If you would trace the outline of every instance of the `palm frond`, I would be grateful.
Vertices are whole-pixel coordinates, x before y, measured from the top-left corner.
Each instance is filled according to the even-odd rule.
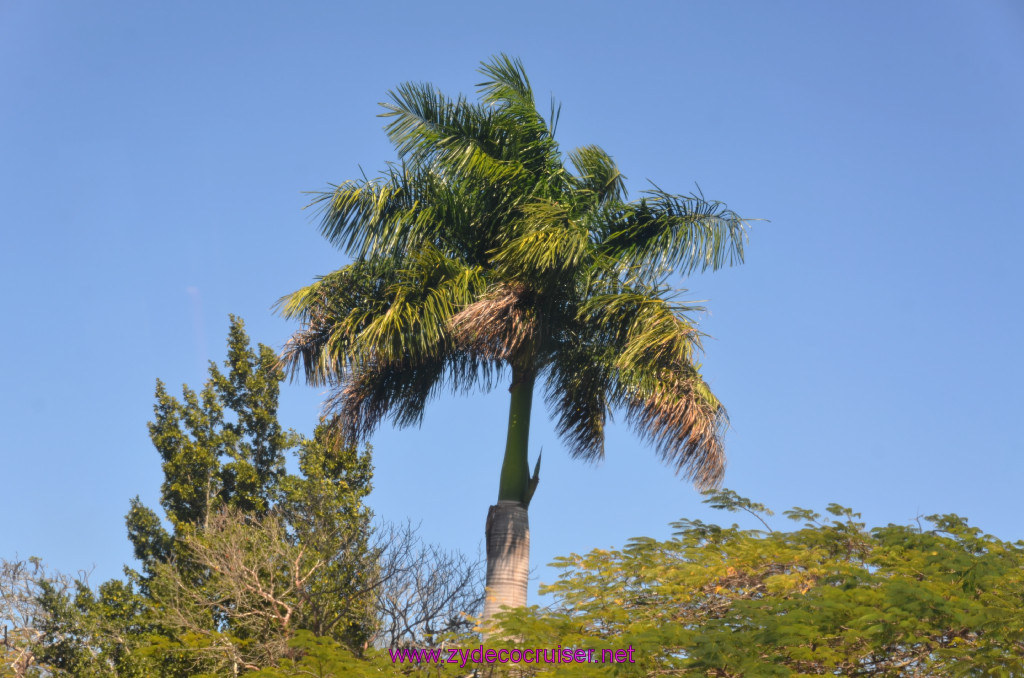
[[[617,409],[670,466],[705,488],[720,482],[724,467],[722,439],[727,422],[725,410],[700,376],[701,335],[692,316],[700,307],[676,301],[665,284],[672,271],[687,274],[742,262],[747,222],[723,204],[701,195],[674,195],[654,186],[629,203],[624,178],[610,155],[597,146],[583,146],[563,156],[554,137],[559,110],[553,102],[547,119],[537,111],[532,87],[520,60],[499,54],[481,65],[480,102],[446,96],[427,83],[406,83],[390,92],[384,106],[385,129],[401,160],[375,178],[344,182],[315,197],[324,237],[356,258],[354,263],[279,301],[280,313],[303,324],[284,348],[280,362],[293,374],[302,368],[309,382],[333,388],[327,406],[348,438],[366,438],[388,418],[398,427],[418,424],[428,401],[445,385],[456,391],[490,387],[506,365],[542,377],[557,431],[574,457],[592,461],[603,457],[606,422]]]
[[[491,109],[506,150],[505,158],[517,158],[528,171],[548,182],[557,174],[561,174],[562,166],[557,144],[554,140],[554,132],[560,113],[560,108],[552,98],[550,119],[545,120],[537,109],[533,91],[521,61],[501,54],[480,65],[479,72],[488,79],[478,85],[482,103]]]
[[[517,213],[518,205],[502,190],[493,188],[490,184],[461,177],[442,176],[429,168],[392,164],[379,178],[345,182],[316,194],[309,206],[316,207],[321,220],[321,231],[326,239],[358,260],[383,257],[395,257],[418,251],[425,246],[435,246],[449,256],[461,257],[478,264],[483,263],[496,235]]]
[[[330,417],[332,430],[339,432],[345,440],[360,441],[368,439],[383,421],[389,420],[397,429],[421,424],[426,405],[434,394],[446,386],[454,393],[465,393],[480,388],[491,390],[501,365],[467,353],[456,353],[417,361],[406,359],[390,362],[373,359],[363,363],[336,384],[324,406]]]
[[[482,101],[487,105],[507,106],[515,104],[535,107],[533,91],[522,63],[518,58],[513,58],[503,54],[499,54],[482,63],[478,71],[488,79],[478,85]]]
[[[561,103],[557,101],[553,95],[552,96],[550,102],[550,112],[548,120],[548,126],[552,137],[555,136],[560,118],[561,112]]]
[[[478,267],[467,266],[460,261],[446,257],[434,247],[425,244],[421,250],[409,256],[398,273],[396,282],[389,287],[390,301],[388,308],[366,324],[357,339],[356,346],[366,355],[373,354],[376,359],[391,363],[410,357],[418,359],[445,353],[451,348],[450,326],[454,316],[481,293],[487,287],[483,271]]]
[[[620,389],[616,399],[625,406],[626,420],[640,438],[652,444],[661,459],[678,473],[693,481],[699,489],[709,489],[718,486],[724,474],[725,462],[723,438],[728,426],[728,418],[724,408],[692,365],[679,365],[674,369],[668,369],[646,374],[639,378],[634,370],[620,372]]]
[[[363,363],[343,380],[333,391],[325,404],[325,409],[332,414],[332,426],[341,432],[346,439],[353,441],[367,440],[383,420],[389,417],[397,427],[420,424],[427,400],[440,383],[444,370],[444,361],[439,359],[421,361],[405,360],[392,362],[372,360]]]
[[[551,200],[537,200],[524,205],[519,209],[520,218],[516,223],[517,234],[507,239],[502,246],[494,251],[492,262],[504,277],[529,280],[538,285],[542,285],[542,279],[551,274],[566,274],[584,263],[592,249],[589,230],[586,225],[574,221],[567,205]]]
[[[623,286],[614,292],[591,294],[578,305],[578,321],[580,325],[593,327],[616,352],[615,361],[617,369],[629,369],[654,365],[691,364],[701,348],[701,335],[690,315],[703,309],[697,306],[676,302],[664,297],[662,290],[633,286]]]
[[[600,205],[612,201],[618,201],[626,199],[625,177],[619,170],[610,156],[598,146],[588,145],[576,149],[568,153],[568,158],[576,169],[578,185],[582,190],[593,194]]]
[[[601,349],[581,342],[580,337],[576,336],[566,342],[548,367],[545,398],[553,416],[556,432],[566,445],[572,457],[588,461],[598,461],[604,458],[605,444],[605,425],[610,413],[609,394],[613,392],[614,380],[614,371],[609,369],[607,356],[602,355]]]
[[[702,195],[673,195],[656,188],[644,192],[644,198],[606,214],[608,225],[601,247],[603,253],[628,265],[647,264],[672,267],[682,274],[710,269],[716,270],[725,265],[742,263],[747,221],[718,201],[706,201]]]
[[[389,364],[408,359],[421,360],[443,355],[452,350],[452,341],[447,328],[453,316],[486,289],[486,279],[481,269],[444,256],[439,250],[428,245],[403,261],[387,260],[358,261],[280,300],[278,306],[283,317],[301,320],[304,326],[285,345],[281,359],[283,367],[293,374],[301,364],[308,380],[316,384],[325,384],[364,363],[375,361]]]
[[[551,370],[552,380],[567,394],[563,398],[550,391],[547,397],[556,414],[559,431],[576,457],[598,458],[603,438],[603,418],[613,408],[623,408],[629,424],[641,438],[652,444],[662,460],[703,488],[718,483],[725,467],[722,437],[727,422],[725,411],[701,378],[695,359],[700,350],[700,334],[690,317],[699,307],[673,301],[662,288],[605,279],[592,286],[580,301]],[[578,413],[573,411],[573,398],[581,405]],[[582,417],[574,423],[572,414]]]
[[[308,382],[314,385],[325,385],[343,373],[354,359],[356,339],[375,315],[385,312],[388,305],[388,289],[397,279],[397,270],[393,262],[382,260],[356,262],[319,279],[314,283],[280,299],[275,306],[284,318],[300,320],[302,326],[284,346],[280,361],[286,372],[293,375],[301,367]]]
[[[535,310],[532,306],[529,291],[523,284],[501,284],[489,292],[479,300],[466,306],[451,319],[450,325],[457,347],[489,360],[512,361],[536,341],[538,328]]]
[[[380,104],[387,110],[381,116],[391,119],[384,129],[402,159],[417,167],[430,167],[432,171],[445,175],[472,175],[486,181],[497,182],[508,181],[522,171],[522,164],[516,156],[506,152],[504,140],[494,113],[467,101],[462,96],[453,102],[426,84],[407,82],[388,94],[392,101]]]
[[[321,233],[330,242],[360,260],[379,254],[400,252],[416,235],[414,228],[423,195],[429,188],[430,177],[421,173],[417,175],[407,168],[392,166],[386,174],[378,178],[346,181],[327,191],[316,193],[308,207],[316,207],[321,220]]]
[[[454,101],[428,83],[414,83],[408,82],[387,93],[389,101],[379,104],[386,110],[379,115],[389,120],[384,129],[400,158],[423,152],[425,148],[450,135],[456,130],[480,129],[486,118],[486,113],[482,108],[467,101],[461,96]]]

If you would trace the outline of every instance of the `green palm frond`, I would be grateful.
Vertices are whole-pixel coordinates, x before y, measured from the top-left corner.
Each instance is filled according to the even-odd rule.
[[[609,369],[610,359],[601,348],[582,343],[578,335],[570,338],[553,359],[548,369],[545,399],[552,413],[556,432],[566,445],[571,456],[588,461],[598,461],[603,459],[605,450],[605,425],[610,413],[609,397],[615,384],[614,370]]]
[[[463,352],[458,352],[442,358],[430,358],[420,361],[405,360],[394,362],[370,361],[359,366],[338,383],[325,405],[335,428],[340,431],[345,439],[363,441],[369,438],[383,421],[389,420],[397,429],[421,424],[427,402],[445,386],[453,393],[466,393],[478,389],[491,390],[500,371],[500,364]]]
[[[499,135],[504,142],[507,158],[516,158],[529,173],[543,180],[549,186],[562,183],[568,178],[563,168],[558,146],[554,138],[554,130],[560,114],[560,107],[552,98],[550,118],[545,120],[536,107],[533,91],[522,64],[519,60],[503,55],[497,55],[488,62],[483,63],[478,71],[488,79],[478,85],[482,103],[492,111],[500,130]]]
[[[415,360],[446,353],[452,343],[449,327],[455,314],[477,297],[486,287],[484,275],[479,267],[465,266],[462,262],[444,257],[436,248],[426,245],[419,251],[409,256],[398,275],[398,279],[387,291],[392,295],[387,310],[373,319],[359,335],[357,345],[365,355],[373,354],[376,359],[391,363],[407,358]]]
[[[515,104],[535,108],[533,91],[521,60],[503,54],[492,57],[490,61],[482,63],[478,71],[489,79],[478,84],[482,102],[489,105],[500,106],[507,106]]]
[[[314,385],[325,385],[345,372],[354,359],[356,339],[375,317],[385,312],[389,304],[388,290],[397,279],[397,270],[393,261],[383,260],[356,262],[319,279],[314,283],[280,299],[275,306],[284,318],[300,320],[303,326],[285,345],[281,358],[282,366],[293,375],[301,366],[308,382]]]
[[[699,309],[694,307],[675,304],[664,299],[647,297],[643,295],[621,294],[607,297],[595,297],[592,301],[594,305],[608,304],[604,312],[599,315],[600,322],[621,323],[623,306],[627,309],[626,313],[632,317],[626,335],[626,341],[617,359],[618,366],[624,370],[643,365],[657,365],[677,363],[692,363],[696,353],[701,348],[700,333],[685,314]]]
[[[415,224],[422,198],[429,189],[429,176],[414,176],[409,170],[392,166],[387,174],[379,178],[347,181],[335,186],[329,191],[317,193],[307,207],[316,207],[321,220],[321,233],[331,243],[360,259],[403,250],[406,244],[414,235],[408,227]]]
[[[358,259],[401,256],[429,244],[450,255],[481,264],[486,258],[495,236],[513,217],[518,206],[484,183],[440,176],[428,168],[392,164],[380,178],[345,182],[315,195],[309,206],[316,207],[321,220],[321,232],[328,241]]]
[[[447,328],[453,316],[486,288],[486,280],[481,269],[444,256],[435,248],[427,246],[403,261],[377,260],[356,262],[280,300],[278,306],[283,316],[300,320],[305,326],[286,344],[282,357],[283,365],[293,372],[301,364],[308,380],[321,385],[364,363],[381,361],[388,363],[409,359],[416,361],[444,355],[451,347],[452,341]]]
[[[613,201],[620,201],[626,199],[625,177],[621,173],[610,156],[598,146],[588,145],[575,149],[567,155],[576,170],[579,188],[592,194],[600,205]]]
[[[702,195],[673,195],[656,188],[642,192],[645,197],[607,213],[608,225],[601,247],[603,253],[627,265],[646,263],[674,268],[680,274],[688,274],[694,271],[716,270],[726,265],[742,264],[747,222],[720,202],[705,200]]]
[[[389,93],[391,101],[381,105],[387,110],[381,116],[391,119],[384,129],[401,157],[414,166],[431,166],[434,171],[448,175],[473,176],[483,181],[499,183],[512,180],[523,171],[523,166],[516,154],[509,152],[507,135],[501,129],[501,120],[496,112],[468,102],[462,97],[452,102],[426,84],[408,83]]]
[[[671,301],[659,287],[627,286],[620,281],[604,280],[579,302],[574,318],[563,323],[565,331],[549,367],[547,401],[554,414],[558,433],[574,457],[600,460],[604,449],[604,425],[613,408],[622,407],[634,428],[650,424],[653,428],[645,434],[664,460],[699,483],[716,483],[723,429],[700,421],[710,391],[695,388],[691,380],[697,375],[694,360],[700,349],[700,335],[689,316],[700,308]],[[687,398],[701,396],[699,403],[688,403]],[[715,417],[724,416],[724,410],[715,409]]]
[[[365,362],[347,376],[324,405],[333,416],[334,423],[343,433],[346,439],[360,441],[368,439],[383,420],[389,417],[397,427],[420,424],[428,398],[441,381],[445,367],[443,358],[419,361],[406,360],[391,362],[373,360]]]
[[[578,305],[578,322],[581,326],[593,328],[616,350],[616,366],[622,370],[646,365],[659,366],[692,362],[701,348],[701,335],[690,315],[704,310],[698,306],[678,302],[666,297],[665,291],[657,287],[638,285],[624,285],[615,281],[612,291],[595,290]]]
[[[520,218],[516,223],[516,235],[511,235],[503,245],[493,253],[492,262],[502,277],[529,280],[542,287],[544,280],[552,274],[564,276],[583,264],[592,252],[591,236],[586,224],[575,221],[568,205],[552,200],[537,200],[520,207]]]

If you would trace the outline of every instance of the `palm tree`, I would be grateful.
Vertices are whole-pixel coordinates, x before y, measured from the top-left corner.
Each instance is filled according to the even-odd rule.
[[[562,154],[554,138],[560,108],[553,103],[547,119],[537,111],[531,87],[520,61],[501,55],[481,64],[480,102],[447,97],[426,84],[404,84],[388,94],[385,129],[400,159],[377,177],[347,181],[317,195],[324,237],[354,258],[350,264],[281,299],[281,315],[303,322],[283,350],[282,361],[293,374],[301,368],[308,383],[332,388],[325,406],[339,431],[352,440],[366,439],[385,418],[400,427],[420,423],[427,401],[445,386],[458,393],[508,382],[511,396],[506,444],[495,505],[490,507],[486,525],[488,595],[483,619],[488,620],[503,605],[520,606],[526,603],[529,538],[527,509],[539,478],[540,457],[531,476],[528,460],[528,438],[534,387],[540,382],[557,431],[573,457],[591,461],[603,458],[606,419],[616,409],[674,470],[704,488],[717,485],[724,471],[723,433],[727,420],[724,408],[702,378],[696,360],[702,338],[690,316],[697,308],[678,302],[666,282],[672,273],[684,275],[742,261],[746,222],[723,205],[696,195],[672,195],[654,185],[630,202],[622,176],[608,153],[593,145]]]

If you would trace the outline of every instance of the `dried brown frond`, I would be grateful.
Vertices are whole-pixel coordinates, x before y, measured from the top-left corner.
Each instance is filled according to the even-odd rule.
[[[677,472],[692,480],[700,490],[718,487],[724,474],[725,458],[723,439],[728,419],[724,408],[697,377],[668,379],[658,384],[650,394],[626,399],[626,415],[637,434],[646,439],[654,446],[660,458]]]
[[[478,301],[468,305],[451,318],[451,327],[456,344],[461,348],[486,359],[511,361],[529,344],[535,340],[537,333],[536,315],[529,302],[530,293],[524,284],[517,283],[501,284]]]

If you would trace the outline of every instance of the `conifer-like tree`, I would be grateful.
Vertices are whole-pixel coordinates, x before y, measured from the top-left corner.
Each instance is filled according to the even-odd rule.
[[[208,380],[199,393],[185,385],[180,401],[158,380],[150,437],[162,461],[161,505],[167,523],[136,496],[125,519],[141,572],[126,568],[127,580],[106,582],[94,590],[84,581],[43,581],[40,596],[45,622],[38,653],[41,664],[73,676],[193,676],[209,672],[228,675],[269,666],[293,652],[288,643],[300,629],[331,640],[359,654],[375,630],[379,551],[371,543],[371,512],[362,502],[371,489],[372,470],[370,450],[342,444],[322,422],[310,439],[283,428],[276,417],[282,374],[275,351],[262,344],[253,349],[241,319],[231,316],[223,369],[211,361]],[[291,452],[298,457],[298,473],[287,473],[285,462]]]

